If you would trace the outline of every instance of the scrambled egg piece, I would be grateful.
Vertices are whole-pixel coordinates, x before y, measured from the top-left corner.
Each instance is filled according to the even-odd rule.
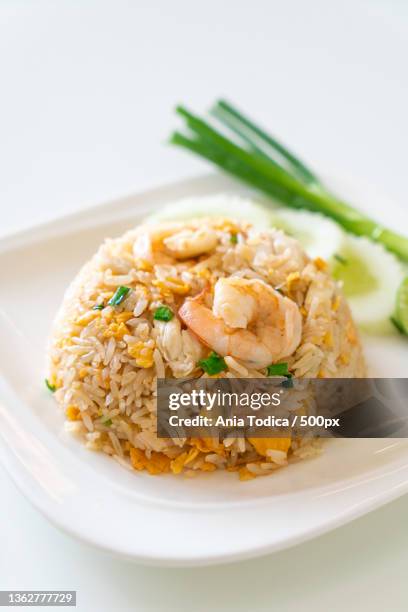
[[[128,352],[130,356],[134,358],[138,367],[144,368],[148,368],[152,367],[154,362],[153,355],[153,347],[147,346],[144,342],[140,341],[135,343],[128,346]]]
[[[326,270],[328,266],[327,262],[326,261],[319,257],[318,257],[314,259],[314,263],[318,270]]]
[[[115,321],[109,325],[103,333],[104,338],[109,338],[113,337],[118,340],[121,340],[125,335],[130,333],[128,327],[122,322],[118,323]]]
[[[150,460],[143,451],[134,447],[131,447],[129,452],[132,465],[135,470],[140,471],[145,469],[152,475],[156,475],[170,471],[170,459],[162,453],[152,451]]]
[[[243,467],[238,470],[239,478],[241,481],[245,481],[254,479],[256,477],[255,476],[247,467]]]
[[[66,410],[66,414],[67,418],[71,421],[75,421],[80,420],[81,416],[80,415],[80,411],[78,407],[71,405],[69,406],[68,406]]]
[[[173,277],[169,277],[165,280],[167,281],[155,280],[152,281],[152,285],[160,289],[164,296],[169,295],[173,293],[179,295],[186,295],[190,290],[190,286],[179,279]]]
[[[267,457],[267,450],[276,450],[281,451],[287,453],[290,447],[291,443],[291,438],[248,438],[248,440],[256,450],[258,454],[262,456]]]
[[[180,454],[177,458],[171,461],[170,465],[171,469],[174,474],[179,474],[183,469],[187,465],[193,461],[198,455],[200,451],[196,448],[192,448],[189,452],[185,452]]]

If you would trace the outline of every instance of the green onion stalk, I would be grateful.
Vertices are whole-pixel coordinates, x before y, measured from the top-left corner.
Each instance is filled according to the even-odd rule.
[[[282,144],[227,102],[219,100],[210,112],[219,123],[221,129],[216,129],[210,122],[197,117],[182,106],[177,107],[177,112],[183,119],[188,130],[187,134],[177,131],[173,133],[170,139],[171,143],[186,149],[208,160],[220,168],[254,188],[292,208],[305,209],[323,214],[333,219],[347,231],[359,236],[364,236],[381,244],[404,261],[408,262],[408,238],[388,229],[335,196],[306,165]]]

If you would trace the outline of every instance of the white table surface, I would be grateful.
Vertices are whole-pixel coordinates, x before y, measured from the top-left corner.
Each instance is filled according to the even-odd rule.
[[[91,204],[205,170],[207,166],[165,145],[166,137],[176,122],[171,109],[180,100],[202,111],[216,96],[225,95],[250,111],[319,168],[323,167],[364,178],[406,205],[408,77],[406,67],[408,52],[408,2],[401,1],[319,0],[251,0],[225,0],[77,1],[0,0],[0,235]],[[408,564],[408,496],[316,540],[266,558],[228,566],[185,570],[147,568],[111,558],[68,538],[47,523],[26,501],[0,468],[0,589],[77,589],[80,612],[123,610],[254,610],[406,610],[408,606],[407,568]]]

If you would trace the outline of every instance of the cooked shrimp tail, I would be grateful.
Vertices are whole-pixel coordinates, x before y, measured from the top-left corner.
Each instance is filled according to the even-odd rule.
[[[203,303],[204,294],[186,300],[179,310],[179,316],[186,326],[204,343],[222,356],[231,356],[241,360],[251,367],[262,368],[291,354],[295,351],[301,340],[302,320],[297,304],[273,289],[263,281],[255,279],[249,280],[234,277],[218,280],[214,289],[214,297],[212,310]]]

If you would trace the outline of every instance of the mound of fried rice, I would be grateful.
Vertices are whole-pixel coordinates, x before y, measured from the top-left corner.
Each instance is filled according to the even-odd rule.
[[[140,226],[115,239],[107,239],[94,256],[81,270],[67,291],[53,327],[49,355],[49,383],[55,387],[55,398],[65,413],[67,430],[79,436],[88,449],[103,451],[131,470],[146,470],[150,474],[174,473],[190,476],[219,469],[238,472],[242,481],[268,473],[290,462],[319,453],[319,445],[316,439],[267,438],[259,439],[229,438],[221,442],[212,438],[159,439],[156,434],[156,377],[208,377],[197,363],[212,351],[186,328],[176,313],[185,300],[207,288],[210,292],[219,278],[237,276],[246,279],[261,279],[298,304],[302,317],[302,339],[295,352],[284,360],[295,377],[364,377],[365,369],[360,342],[349,309],[338,284],[329,275],[326,262],[320,259],[310,260],[295,240],[276,229],[255,230],[250,223],[226,218],[201,218],[189,221]],[[228,369],[216,375],[220,377],[266,377],[266,369],[254,370],[231,356],[225,356]],[[168,306],[175,315],[170,321],[154,320],[154,314],[160,306]],[[121,286],[130,289],[121,304],[112,306],[107,303]]]

